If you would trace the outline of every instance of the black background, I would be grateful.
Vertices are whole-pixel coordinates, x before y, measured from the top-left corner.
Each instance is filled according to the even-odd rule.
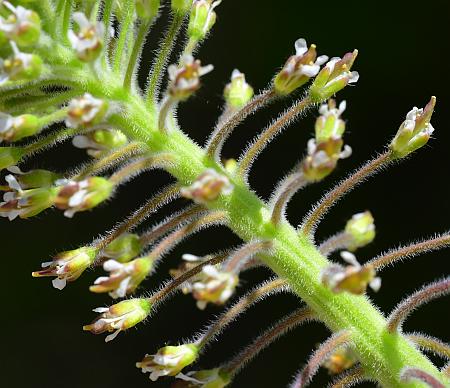
[[[317,232],[319,240],[340,229],[351,214],[368,208],[374,213],[378,231],[375,243],[359,251],[358,256],[362,262],[390,247],[449,229],[450,210],[449,161],[450,133],[448,114],[450,107],[448,65],[450,9],[446,0],[414,1],[239,1],[225,0],[217,10],[219,17],[212,36],[198,54],[204,63],[214,63],[215,71],[204,78],[204,88],[180,109],[180,121],[184,130],[200,143],[204,142],[220,111],[222,89],[234,67],[238,67],[256,89],[263,88],[293,50],[293,42],[300,36],[317,45],[319,53],[337,56],[357,47],[361,52],[355,67],[362,75],[357,85],[346,89],[337,98],[347,100],[348,108],[344,115],[348,130],[345,138],[355,151],[350,159],[341,162],[333,176],[322,183],[311,187],[295,197],[289,207],[289,219],[297,225],[307,210],[332,183],[379,151],[394,134],[405,115],[415,105],[422,107],[433,93],[439,98],[434,120],[435,138],[412,158],[372,179],[350,194],[330,213]],[[89,309],[111,303],[107,297],[90,294],[87,288],[100,272],[89,272],[61,292],[51,287],[50,281],[32,279],[30,273],[54,253],[83,245],[118,222],[170,179],[165,173],[152,172],[136,179],[121,190],[110,204],[68,220],[53,209],[31,220],[0,221],[2,258],[1,290],[2,347],[1,386],[46,388],[145,387],[151,382],[133,364],[166,343],[174,344],[192,335],[221,310],[217,307],[198,312],[192,298],[178,295],[160,309],[150,322],[119,336],[114,342],[105,344],[102,337],[82,332],[80,326],[96,317]],[[244,369],[234,382],[233,387],[284,387],[318,343],[329,335],[321,324],[309,324],[283,337]],[[280,295],[259,303],[229,328],[199,361],[199,367],[212,367],[227,359],[272,322],[299,305],[300,301],[289,295]],[[267,198],[278,179],[300,158],[313,131],[315,113],[292,126],[267,149],[256,162],[251,177],[252,188],[263,198]],[[448,252],[443,251],[426,255],[384,270],[382,288],[372,299],[386,314],[406,295],[422,285],[448,273]],[[154,289],[184,252],[201,254],[238,244],[239,240],[224,228],[215,228],[201,233],[178,247],[144,285],[147,290]],[[448,299],[429,304],[413,314],[405,325],[405,331],[419,330],[448,341]],[[225,157],[236,157],[250,139],[289,102],[284,102],[261,112],[240,126],[225,147]],[[41,167],[61,171],[83,160],[84,153],[65,144],[28,162],[25,168]],[[268,270],[256,270],[243,276],[240,293],[269,276]],[[164,16],[157,24],[149,40],[146,54],[149,61],[166,20]],[[172,207],[167,207],[145,225],[150,225],[186,203],[180,200]],[[329,378],[323,370],[314,380],[312,387],[325,387]],[[170,386],[169,380],[152,384],[155,388]]]

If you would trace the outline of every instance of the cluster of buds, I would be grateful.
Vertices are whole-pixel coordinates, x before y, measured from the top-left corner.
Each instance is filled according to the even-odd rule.
[[[358,358],[352,348],[348,346],[340,346],[332,352],[328,358],[324,361],[323,366],[327,369],[330,374],[339,374],[352,367],[358,362]]]
[[[83,330],[88,331],[94,334],[100,334],[106,332],[114,332],[105,338],[105,342],[108,342],[114,339],[120,332],[130,328],[143,321],[150,313],[152,306],[148,299],[128,299],[120,302],[107,308],[105,307],[100,307],[93,310],[93,311],[102,314],[91,324],[83,326]]]
[[[0,17],[0,34],[3,33],[6,38],[15,42],[20,46],[31,46],[37,43],[39,39],[41,30],[41,23],[38,13],[20,6],[15,7],[7,1],[3,1],[0,5],[6,7],[11,12],[7,18]]]
[[[79,59],[86,62],[94,61],[100,54],[103,47],[104,27],[102,23],[98,22],[94,24],[90,22],[84,13],[78,12],[73,13],[73,20],[79,25],[79,31],[76,33],[70,29],[68,36],[69,40]]]
[[[213,169],[207,169],[188,187],[183,187],[180,191],[183,197],[191,199],[195,202],[201,204],[207,203],[216,199],[221,195],[230,195],[233,190],[233,186],[225,175],[222,175]]]
[[[325,63],[329,58],[325,55],[317,57],[316,46],[313,44],[308,48],[307,44],[305,39],[298,39],[295,43],[296,54],[290,57],[285,64],[282,70],[275,76],[274,83],[274,88],[277,93],[282,95],[286,95],[291,93],[308,82],[310,78],[315,77],[319,72],[321,65]]]
[[[42,270],[31,273],[33,277],[46,277],[51,276],[56,278],[52,282],[53,286],[61,291],[66,286],[67,282],[72,282],[79,278],[84,271],[94,262],[97,254],[97,249],[93,247],[83,247],[78,249],[60,253],[54,257],[53,261],[42,263]]]
[[[103,119],[108,109],[108,104],[103,100],[95,98],[90,93],[86,93],[81,97],[73,99],[69,102],[67,116],[65,123],[67,127],[74,128],[86,128],[100,123]]]
[[[216,21],[216,14],[214,10],[221,2],[221,0],[214,1],[212,0],[194,0],[191,10],[188,28],[188,36],[193,39],[197,41],[204,39],[215,23]]]
[[[402,158],[406,156],[425,145],[434,131],[434,129],[430,122],[434,109],[436,101],[436,98],[433,96],[424,109],[419,109],[415,107],[408,113],[405,120],[400,127],[395,137],[390,144],[390,148],[393,153],[393,158]]]
[[[46,179],[53,179],[47,174],[38,172],[30,172],[21,179],[9,173],[5,178],[8,184],[3,197],[3,202],[0,203],[0,216],[13,220],[18,217],[23,218],[28,218],[36,215],[53,205],[59,190],[55,187],[51,187],[52,182]],[[9,168],[18,174],[21,171],[16,168]]]
[[[142,257],[131,261],[127,263],[121,263],[115,260],[107,260],[103,265],[103,269],[108,272],[110,272],[109,276],[102,276],[96,279],[93,286],[89,288],[91,292],[98,293],[104,293],[108,292],[113,299],[120,298],[133,293],[150,272],[152,268],[153,261],[146,257]]]
[[[195,344],[183,344],[185,345],[173,346],[166,346],[158,350],[157,354],[151,355],[147,354],[141,362],[136,363],[137,368],[141,368],[143,373],[150,373],[149,377],[152,381],[156,381],[159,377],[168,376],[175,376],[179,374],[183,368],[193,363],[197,359],[199,350]]]
[[[18,116],[13,116],[0,112],[0,143],[4,141],[9,142],[14,142],[22,139],[29,136],[32,136],[38,133],[42,128],[39,122],[39,118],[34,115],[29,114],[25,114]]]
[[[356,83],[359,78],[359,73],[355,71],[350,71],[358,54],[357,49],[351,53],[345,54],[343,58],[335,57],[328,62],[317,75],[310,88],[309,94],[313,101],[317,102],[321,102],[326,100],[345,87],[349,84]]]
[[[65,210],[64,215],[67,217],[71,218],[76,212],[85,211],[93,208],[110,197],[114,188],[113,184],[108,179],[101,177],[90,177],[81,181],[61,180],[57,182],[59,189],[56,197],[54,201],[55,206],[60,209]]]
[[[214,66],[210,65],[202,67],[200,60],[194,60],[193,55],[184,55],[181,61],[180,67],[171,64],[168,68],[169,80],[170,78],[169,92],[170,96],[177,101],[183,101],[187,99],[200,88],[200,77],[212,71]]]
[[[197,301],[197,307],[202,310],[205,309],[208,303],[212,303],[218,305],[223,305],[233,294],[239,282],[239,278],[236,273],[223,270],[220,267],[211,265],[206,265],[198,275],[190,284],[189,288],[193,296]]]
[[[238,109],[243,107],[250,101],[253,96],[254,92],[253,88],[246,82],[245,75],[238,70],[236,68],[232,73],[231,78],[231,82],[227,84],[224,90],[224,97],[228,107],[234,109]]]
[[[381,278],[375,276],[376,274],[375,269],[369,265],[361,266],[353,253],[346,251],[341,252],[341,256],[349,265],[345,266],[345,267],[339,264],[332,264],[325,269],[322,273],[321,279],[323,284],[335,293],[346,292],[353,294],[360,295],[365,293],[368,285],[375,291],[378,291],[381,285]]]
[[[84,135],[78,135],[73,138],[72,143],[76,148],[85,149],[87,150],[87,154],[92,157],[97,158],[101,157],[103,153],[123,146],[127,144],[128,140],[125,134],[119,130],[111,129],[99,129],[90,132]]]
[[[230,374],[220,368],[215,368],[213,369],[196,371],[192,371],[185,374],[180,373],[176,376],[179,380],[173,384],[172,388],[194,388],[198,387],[205,388],[223,388],[229,385],[231,381]]]
[[[374,219],[370,211],[366,211],[364,212],[355,214],[347,223],[345,228],[345,232],[349,239],[346,248],[351,251],[354,251],[369,244],[374,240],[376,233],[375,228]]]
[[[11,56],[4,60],[0,58],[0,85],[9,81],[16,81],[33,80],[39,77],[42,71],[43,64],[42,60],[38,55],[25,53],[21,52],[14,41],[10,41],[13,52]]]
[[[340,118],[341,114],[345,111],[346,105],[345,101],[342,101],[337,109],[334,99],[330,99],[327,104],[322,104],[319,110],[320,115],[316,121],[315,128],[315,139],[310,139],[308,143],[308,153],[303,162],[302,167],[304,175],[307,180],[312,182],[322,180],[332,172],[336,167],[339,160],[349,157],[352,151],[351,148],[343,143],[342,136],[345,130],[345,122]]]
[[[136,14],[142,19],[146,20],[150,20],[154,18],[158,13],[158,12],[160,5],[160,0],[137,0],[135,1],[136,7]]]

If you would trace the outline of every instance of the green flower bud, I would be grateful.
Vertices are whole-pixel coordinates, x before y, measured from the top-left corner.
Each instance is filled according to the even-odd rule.
[[[320,69],[320,66],[328,60],[328,56],[321,56],[317,57],[316,47],[313,43],[308,49],[307,42],[303,39],[298,39],[295,43],[296,54],[289,58],[281,71],[275,76],[274,83],[274,88],[277,93],[283,95],[288,95],[303,85],[312,77],[316,76]]]
[[[136,0],[136,12],[137,14],[140,18],[149,20],[154,18],[157,14],[160,6],[160,0]]]
[[[2,2],[11,12],[8,18],[4,19],[0,17],[0,31],[2,31],[8,39],[15,41],[20,46],[31,46],[36,44],[39,39],[41,30],[41,23],[39,15],[35,11],[29,10],[21,6],[14,7],[8,2]]]
[[[64,215],[70,218],[77,212],[84,211],[91,209],[109,198],[113,192],[114,186],[108,179],[101,177],[91,177],[81,181],[68,181],[56,182],[61,185],[57,188],[58,192],[57,197],[55,200],[55,205],[57,208],[65,210]]]
[[[14,173],[17,181],[22,189],[26,189],[46,187],[50,187],[54,185],[56,181],[62,178],[61,175],[47,170],[39,169],[33,170],[26,172],[22,172],[18,167],[14,166],[8,169],[9,171]]]
[[[336,108],[335,100],[331,99],[327,103],[320,106],[319,112],[321,115],[317,118],[315,126],[315,137],[317,142],[321,142],[326,141],[332,138],[341,138],[345,130],[345,122],[340,118],[341,114],[345,111],[346,107],[346,102],[342,101],[339,106],[339,108]]]
[[[18,163],[25,153],[24,149],[21,147],[0,147],[0,171],[6,168],[14,165]]]
[[[359,248],[367,245],[373,241],[376,234],[375,230],[374,219],[369,210],[365,212],[353,215],[351,219],[347,223],[345,228],[345,232],[351,237],[351,240],[347,246],[347,250],[354,251]]]
[[[356,83],[360,77],[357,71],[350,71],[359,51],[355,50],[351,53],[345,54],[343,58],[334,58],[329,61],[316,76],[310,88],[309,94],[314,102],[321,102],[327,100],[350,83]]]
[[[72,143],[75,147],[82,149],[87,149],[88,154],[93,157],[100,157],[104,151],[107,151],[124,146],[128,143],[128,139],[124,133],[119,130],[109,129],[102,129],[90,132],[84,135],[78,135],[73,138]]]
[[[192,0],[171,0],[171,5],[172,11],[176,13],[183,14],[187,13],[191,7],[192,4]]]
[[[158,350],[157,354],[151,355],[147,354],[141,362],[136,363],[137,367],[142,369],[143,373],[149,372],[151,381],[156,381],[159,377],[168,376],[174,376],[179,374],[183,368],[193,363],[197,359],[199,350],[195,344],[185,344],[178,346],[166,346]]]
[[[125,263],[129,261],[140,253],[143,247],[141,243],[140,238],[137,234],[124,233],[120,236],[114,240],[105,248],[103,252],[103,256],[108,258],[113,259],[121,263]]]
[[[122,331],[131,328],[145,319],[150,313],[152,305],[147,299],[128,299],[120,302],[108,308],[102,307],[92,310],[101,314],[92,324],[83,326],[83,330],[88,331],[94,334],[100,334],[106,332],[115,332],[105,337],[105,342],[108,342],[112,340]]]
[[[38,55],[22,53],[18,49],[15,43],[12,40],[10,43],[13,50],[13,55],[4,61],[0,60],[0,83],[8,81],[14,81],[33,80],[38,78],[42,71],[43,64],[42,60]]]
[[[392,150],[394,159],[403,158],[426,144],[434,131],[434,129],[430,122],[432,114],[433,114],[436,101],[434,95],[424,109],[419,109],[415,107],[408,113],[405,120],[400,127],[395,137],[390,144],[390,149]]]
[[[221,2],[221,0],[212,2],[211,0],[194,0],[194,2],[191,10],[189,23],[188,28],[188,36],[195,40],[199,40],[204,39],[215,23],[216,21],[216,14],[214,10]]]
[[[227,386],[231,383],[231,377],[229,373],[225,371],[220,368],[215,368],[213,369],[196,371],[192,371],[185,374],[181,374],[176,377],[180,379],[185,381],[174,384],[174,388],[192,388],[201,386],[203,388],[223,388]]]
[[[14,117],[0,112],[0,142],[5,141],[12,142],[17,141],[29,136],[33,136],[41,130],[41,125],[40,125],[38,117],[30,114],[25,114],[20,116]]]
[[[52,276],[56,277],[52,282],[53,286],[61,291],[66,286],[67,282],[72,282],[79,278],[84,271],[91,265],[94,263],[96,256],[98,252],[96,248],[92,247],[81,247],[81,248],[69,251],[67,251],[57,254],[51,262],[45,262],[41,264],[44,269],[32,273],[32,277],[45,277]]]
[[[224,96],[226,101],[229,106],[235,109],[241,108],[249,102],[253,96],[254,92],[252,87],[247,83],[245,79],[245,75],[239,71],[240,70],[235,69],[232,74],[231,79],[231,83],[227,84],[224,91]]]

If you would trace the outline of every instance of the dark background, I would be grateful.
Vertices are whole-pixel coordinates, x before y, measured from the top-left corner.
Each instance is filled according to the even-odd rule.
[[[201,50],[199,56],[205,64],[214,63],[215,71],[204,79],[204,88],[180,109],[181,126],[198,142],[203,143],[220,111],[222,89],[234,67],[238,67],[256,89],[263,88],[293,50],[293,42],[301,36],[317,44],[319,53],[337,56],[357,47],[361,52],[355,67],[362,75],[358,84],[341,92],[337,99],[347,99],[348,108],[344,115],[348,129],[345,138],[354,150],[353,157],[341,162],[333,177],[296,195],[289,207],[289,219],[297,225],[307,210],[335,181],[379,151],[394,134],[405,115],[415,105],[423,107],[432,94],[439,98],[434,120],[435,138],[412,158],[372,179],[350,194],[333,209],[318,231],[319,240],[341,229],[351,214],[367,209],[373,211],[377,226],[377,241],[357,254],[362,262],[390,247],[449,229],[450,210],[449,162],[450,132],[448,125],[450,102],[448,89],[449,9],[447,0],[413,1],[239,1],[225,0],[217,10],[219,17],[212,36]],[[89,272],[61,292],[52,288],[49,280],[33,280],[30,274],[54,253],[83,245],[118,222],[170,179],[165,173],[152,172],[136,179],[120,191],[112,202],[89,213],[80,213],[71,221],[53,209],[31,220],[0,221],[2,252],[2,360],[1,386],[47,388],[144,387],[149,384],[148,377],[135,368],[134,363],[166,343],[174,344],[192,335],[222,310],[212,307],[203,312],[196,309],[192,298],[179,295],[162,307],[151,321],[119,336],[114,342],[105,344],[103,337],[81,332],[81,326],[96,317],[89,309],[111,303],[108,297],[89,294],[87,288],[100,272]],[[234,382],[233,387],[284,387],[318,343],[330,334],[319,324],[311,324],[300,328],[282,338],[246,367]],[[293,295],[273,296],[254,307],[229,328],[200,360],[196,367],[214,367],[231,356],[271,323],[301,304]],[[251,177],[251,185],[261,197],[267,198],[278,179],[300,158],[313,131],[315,113],[292,126],[265,151],[255,164]],[[378,294],[371,295],[382,311],[388,313],[403,297],[423,284],[448,274],[448,252],[441,251],[399,264],[382,272],[383,284]],[[145,288],[152,291],[166,275],[169,268],[176,266],[182,253],[205,254],[240,242],[223,227],[202,232],[181,245],[167,258],[156,274],[145,281]],[[448,341],[448,299],[429,304],[413,314],[404,326],[406,331],[422,331]],[[225,149],[225,157],[235,157],[255,134],[289,102],[285,102],[259,113],[238,128]],[[66,144],[29,161],[25,168],[40,167],[61,171],[83,160],[84,154]],[[269,276],[268,270],[257,270],[243,275],[240,293]],[[164,17],[158,23],[149,41],[148,60],[166,22]],[[186,202],[181,201],[163,210],[145,225],[150,226]],[[325,387],[329,378],[323,370],[311,386]],[[162,381],[151,386],[168,387],[170,382]]]

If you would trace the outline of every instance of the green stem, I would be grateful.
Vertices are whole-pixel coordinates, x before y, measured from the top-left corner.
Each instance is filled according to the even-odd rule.
[[[129,31],[133,24],[134,18],[135,0],[128,0],[125,6],[127,11],[124,19],[121,24],[120,29],[119,38],[117,42],[115,51],[114,56],[114,60],[113,69],[116,74],[120,73],[120,70],[122,65],[122,61],[124,54],[127,49],[126,45],[129,35],[133,31]]]
[[[61,29],[61,37],[63,42],[66,43],[68,42],[68,33],[70,25],[71,16],[72,10],[73,0],[65,0],[64,12],[63,17]]]
[[[152,113],[156,111],[157,100],[159,92],[159,88],[163,74],[165,68],[175,43],[176,37],[181,27],[185,15],[175,14],[170,26],[162,43],[156,59],[152,67],[148,81],[147,92],[147,106]]]

